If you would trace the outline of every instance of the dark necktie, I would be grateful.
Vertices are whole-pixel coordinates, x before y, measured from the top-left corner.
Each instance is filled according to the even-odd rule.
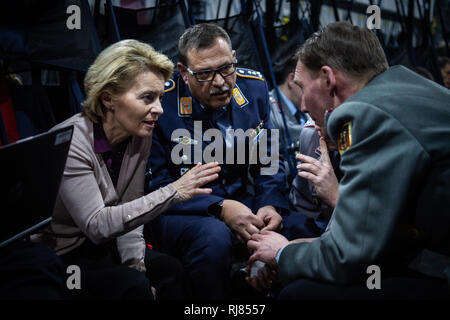
[[[299,124],[301,124],[301,115],[302,115],[300,110],[297,110],[294,116]]]
[[[231,142],[230,137],[227,136],[227,130],[231,129],[230,115],[227,109],[223,109],[216,111],[214,114],[214,118],[216,125],[221,131],[227,146],[231,145],[232,141]]]

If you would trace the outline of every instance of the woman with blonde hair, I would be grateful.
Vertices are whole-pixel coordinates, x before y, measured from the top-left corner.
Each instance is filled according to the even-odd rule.
[[[123,40],[112,45],[102,51],[88,71],[84,83],[86,97],[81,114],[77,114],[58,125],[53,129],[74,125],[74,131],[67,161],[52,219],[51,225],[35,237],[35,241],[41,241],[52,247],[66,264],[79,266],[81,273],[81,290],[72,290],[79,298],[152,298],[149,281],[156,289],[156,298],[183,298],[185,291],[182,282],[182,267],[176,259],[151,250],[147,247],[143,237],[143,225],[177,202],[188,200],[199,194],[211,193],[211,189],[199,188],[217,178],[220,168],[217,163],[199,164],[172,184],[144,196],[144,181],[146,165],[150,150],[152,132],[158,117],[164,112],[160,102],[164,92],[164,84],[170,77],[173,71],[173,63],[164,55],[156,51],[150,46],[136,40]]]

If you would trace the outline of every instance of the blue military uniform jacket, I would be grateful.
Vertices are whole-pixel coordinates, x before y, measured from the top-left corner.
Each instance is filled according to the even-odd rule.
[[[153,133],[153,141],[149,161],[151,173],[150,189],[155,190],[176,180],[185,172],[199,161],[205,162],[197,157],[199,149],[202,155],[205,150],[213,141],[207,141],[203,136],[204,132],[211,128],[219,128],[215,120],[218,117],[226,117],[233,129],[251,130],[254,134],[264,129],[272,129],[267,84],[259,72],[247,69],[237,68],[237,77],[231,101],[227,107],[217,112],[209,110],[201,105],[192,96],[189,89],[178,72],[166,83],[165,94],[162,102],[164,114],[160,117]],[[178,214],[209,215],[208,206],[224,199],[231,199],[240,201],[252,209],[254,213],[260,208],[267,205],[287,209],[287,199],[284,194],[284,169],[279,160],[271,164],[277,166],[277,173],[272,175],[264,175],[260,173],[262,165],[259,160],[254,164],[249,165],[249,159],[246,155],[245,163],[237,164],[236,157],[242,150],[238,151],[236,147],[239,144],[234,138],[234,160],[232,164],[226,164],[232,160],[226,157],[226,149],[223,153],[223,162],[218,179],[206,186],[213,189],[212,194],[198,196],[191,200],[171,207],[165,214]],[[177,148],[186,147],[191,150],[181,155]],[[249,138],[245,142],[245,153],[249,155]],[[270,154],[270,132],[265,131],[268,135],[268,145]],[[177,129],[182,134],[175,134]]]
[[[304,125],[309,118],[309,115],[300,112],[300,122],[291,111],[284,100],[281,96],[281,90],[280,95],[281,100],[280,103],[277,99],[276,89],[272,89],[269,93],[269,99],[271,107],[270,117],[274,127],[280,129],[280,150],[285,156],[285,151],[284,147],[286,147],[290,157],[294,157],[299,148],[300,144],[299,140],[301,131]],[[289,179],[288,184],[289,186],[292,178],[296,176],[297,170],[290,172],[288,162],[290,159],[285,158],[285,163],[284,163],[286,170],[291,179]],[[286,131],[286,127],[287,127],[290,139],[290,145],[288,145],[289,142]],[[283,119],[283,113],[286,123],[285,127]]]

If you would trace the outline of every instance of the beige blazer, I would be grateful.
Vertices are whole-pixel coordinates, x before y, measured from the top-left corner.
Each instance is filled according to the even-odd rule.
[[[50,227],[33,237],[33,241],[43,242],[50,246],[59,255],[69,252],[82,244],[87,236],[93,243],[99,244],[117,237],[117,246],[122,262],[145,273],[144,257],[145,251],[145,244],[143,236],[143,225],[157,216],[172,205],[179,201],[179,196],[174,186],[170,184],[165,187],[143,196],[146,163],[150,152],[151,138],[133,137],[126,150],[121,167],[116,189],[113,184],[101,155],[94,153],[93,123],[87,118],[77,114],[56,126],[52,130],[70,125],[74,125],[74,132]]]

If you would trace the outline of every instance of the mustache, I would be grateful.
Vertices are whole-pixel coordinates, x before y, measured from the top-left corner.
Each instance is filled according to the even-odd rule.
[[[228,92],[230,89],[231,88],[227,85],[223,85],[222,87],[218,88],[211,88],[210,92],[209,90],[210,95],[223,94],[221,93]]]

